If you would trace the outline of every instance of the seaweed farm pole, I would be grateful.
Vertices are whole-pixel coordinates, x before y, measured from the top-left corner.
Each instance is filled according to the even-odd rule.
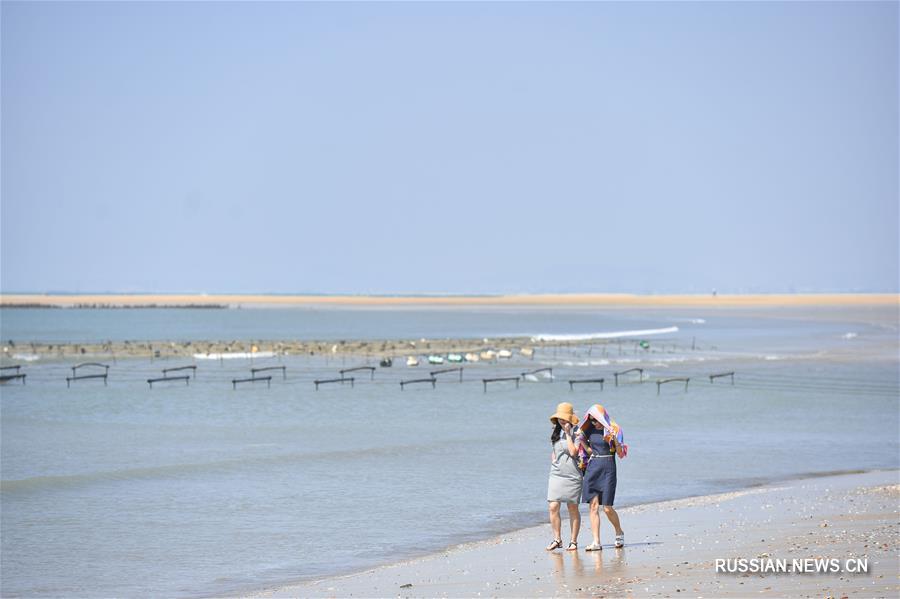
[[[673,377],[675,378],[662,379],[657,381],[657,395],[661,394],[660,393],[660,389],[661,385],[670,382],[678,382],[683,381],[685,384],[685,392],[687,392],[690,378],[688,377]]]
[[[318,391],[319,385],[323,384],[332,383],[339,383],[343,385],[344,383],[349,381],[351,383],[351,387],[354,387],[354,377],[346,377],[346,378],[342,376],[341,378],[318,380],[314,381],[316,391]]]
[[[431,377],[435,377],[437,374],[448,373],[458,371],[459,373],[459,383],[463,382],[463,367],[455,367],[453,368],[449,368],[432,371],[429,373]]]
[[[410,384],[421,383],[430,383],[433,389],[436,388],[436,383],[437,379],[433,376],[428,377],[430,378],[425,378],[406,380],[400,381],[401,392],[403,391],[406,385]]]
[[[727,372],[709,375],[710,383],[713,383],[714,379],[724,377],[729,377],[730,375],[731,380],[731,384],[734,385],[734,379],[735,371],[730,371],[732,372]]]
[[[487,390],[487,384],[491,382],[497,382],[508,381],[515,382],[516,388],[519,389],[519,377],[500,377],[496,378],[482,378],[485,394]]]
[[[639,372],[641,382],[643,382],[643,368],[632,368],[624,371],[615,372],[614,375],[615,382],[615,386],[618,386],[618,376],[626,374],[632,372]]]
[[[602,392],[605,379],[603,378],[595,378],[593,379],[572,379],[568,381],[570,387],[570,391],[574,391],[574,385],[584,383],[599,383]]]

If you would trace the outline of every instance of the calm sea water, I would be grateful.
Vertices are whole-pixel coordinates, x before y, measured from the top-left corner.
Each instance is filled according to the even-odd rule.
[[[72,363],[40,360],[26,363],[27,384],[9,383],[0,388],[2,596],[205,596],[300,580],[390,562],[544,520],[550,415],[559,401],[571,401],[579,412],[599,401],[623,425],[631,455],[620,463],[617,503],[627,504],[734,489],[770,480],[814,473],[900,466],[897,313],[893,311],[812,312],[780,309],[753,314],[738,311],[496,310],[244,310],[1,310],[2,340],[23,351],[29,341],[91,341],[111,339],[208,339],[476,337],[518,334],[595,332],[679,326],[677,333],[649,338],[650,350],[641,350],[631,341],[538,350],[533,360],[520,356],[495,364],[466,365],[462,384],[450,374],[436,386],[411,386],[401,392],[398,381],[427,375],[428,367],[378,369],[372,381],[362,372],[354,385],[314,387],[313,379],[335,377],[339,368],[361,365],[364,359],[286,356],[252,364],[287,366],[287,380],[233,390],[230,379],[249,375],[249,360],[197,361],[197,378],[188,386],[148,387],[146,380],[183,361],[119,360],[111,367],[109,386],[90,380],[65,388]],[[554,378],[483,388],[480,378],[516,375],[539,367],[553,367]],[[569,392],[568,378],[606,376],[604,389],[589,384]],[[611,381],[613,371],[644,367],[646,380]],[[691,376],[689,388],[670,382],[657,394],[657,378]],[[723,379],[710,384],[708,374],[735,370],[735,385]]]

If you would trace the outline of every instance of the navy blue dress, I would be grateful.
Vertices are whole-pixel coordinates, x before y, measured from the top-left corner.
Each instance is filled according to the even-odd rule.
[[[582,493],[582,503],[590,503],[595,496],[599,496],[599,505],[612,506],[614,502],[617,480],[615,452],[603,438],[603,429],[590,426],[583,432],[592,451],[583,480]]]

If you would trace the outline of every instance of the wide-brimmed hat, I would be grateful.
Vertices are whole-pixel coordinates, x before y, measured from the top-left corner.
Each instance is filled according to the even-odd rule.
[[[553,424],[557,424],[557,420],[561,419],[569,422],[573,425],[577,425],[579,421],[578,417],[574,413],[574,409],[571,403],[565,402],[557,404],[556,413],[551,416],[550,420]]]

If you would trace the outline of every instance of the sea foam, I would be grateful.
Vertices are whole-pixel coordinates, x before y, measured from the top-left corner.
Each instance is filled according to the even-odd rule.
[[[680,331],[677,326],[655,329],[587,333],[581,334],[539,334],[531,336],[532,340],[537,341],[583,341],[597,339],[609,339],[633,337],[643,337],[648,336],[674,333]]]

